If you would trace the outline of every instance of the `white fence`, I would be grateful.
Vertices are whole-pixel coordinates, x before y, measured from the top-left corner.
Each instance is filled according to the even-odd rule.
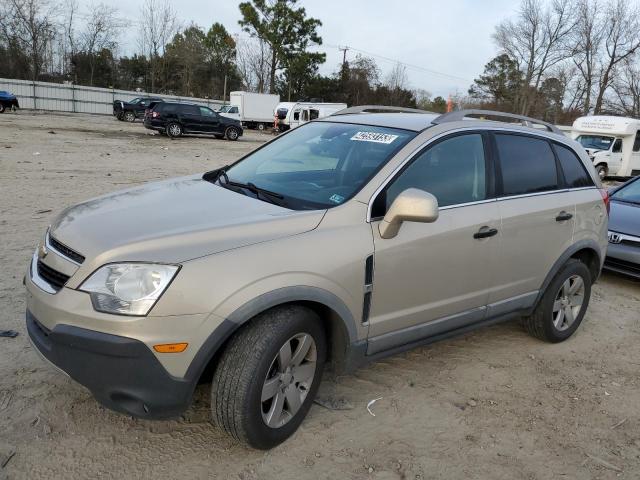
[[[155,96],[168,100],[183,101],[198,103],[216,108],[224,104],[218,100],[155,94],[122,90],[52,83],[0,78],[0,89],[13,93],[18,99],[21,108],[40,110],[99,114],[112,114],[113,100],[131,100],[136,97]]]

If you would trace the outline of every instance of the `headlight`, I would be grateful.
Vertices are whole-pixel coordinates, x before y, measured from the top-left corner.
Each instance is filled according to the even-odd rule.
[[[105,265],[92,274],[81,286],[81,290],[89,293],[95,310],[107,313],[142,316],[147,314],[162,294],[172,280],[179,269],[179,266],[156,264],[121,263]]]

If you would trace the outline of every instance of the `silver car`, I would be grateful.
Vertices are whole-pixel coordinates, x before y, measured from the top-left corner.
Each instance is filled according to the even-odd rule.
[[[326,364],[348,371],[366,362],[500,321],[521,318],[528,332],[545,341],[560,342],[573,335],[586,313],[592,284],[599,277],[607,244],[607,196],[584,149],[549,125],[527,118],[493,112],[463,111],[442,115],[385,107],[355,107],[289,131],[230,165],[203,174],[157,182],[89,200],[63,211],[44,234],[31,260],[25,280],[27,295],[26,321],[32,344],[45,358],[89,389],[104,406],[141,418],[160,418],[178,415],[189,406],[196,384],[211,381],[211,421],[234,437],[260,449],[272,448],[293,434],[309,410]]]

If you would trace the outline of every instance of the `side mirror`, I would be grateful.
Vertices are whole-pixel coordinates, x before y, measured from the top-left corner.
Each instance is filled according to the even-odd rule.
[[[409,188],[398,195],[391,205],[388,211],[379,225],[379,231],[382,238],[388,239],[396,236],[403,222],[407,221],[412,222],[432,223],[437,220],[439,213],[438,202],[435,196],[425,191],[414,188]]]

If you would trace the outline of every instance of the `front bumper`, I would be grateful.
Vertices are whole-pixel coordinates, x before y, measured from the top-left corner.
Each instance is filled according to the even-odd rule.
[[[73,379],[88,388],[97,400],[110,409],[142,418],[163,418],[177,416],[189,406],[196,382],[173,377],[166,371],[148,347],[138,340],[99,332],[64,324],[58,324],[51,331],[40,323],[28,309],[26,315],[27,330],[32,343],[42,356]]]
[[[603,268],[612,271],[632,276],[636,278],[640,278],[640,244],[622,243],[617,244],[609,243]]]

